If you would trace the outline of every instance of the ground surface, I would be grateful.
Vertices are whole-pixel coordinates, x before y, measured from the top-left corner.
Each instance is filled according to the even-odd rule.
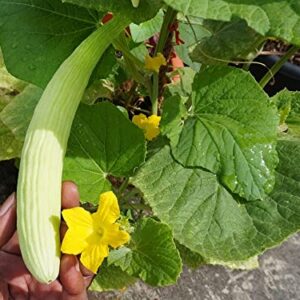
[[[268,251],[260,258],[260,268],[252,271],[233,271],[222,267],[210,266],[205,266],[197,270],[191,270],[186,268],[176,286],[161,288],[153,288],[139,282],[122,293],[118,292],[94,293],[89,294],[89,300],[111,300],[115,299],[126,300],[204,300],[300,300],[300,234],[292,237],[279,247]]]

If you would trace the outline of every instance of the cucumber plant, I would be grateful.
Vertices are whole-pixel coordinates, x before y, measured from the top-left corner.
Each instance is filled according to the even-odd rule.
[[[269,248],[276,246],[300,229],[300,136],[299,111],[300,93],[284,90],[271,97],[263,89],[280,68],[300,48],[300,36],[296,26],[300,21],[300,11],[293,3],[284,0],[266,4],[250,1],[233,4],[225,0],[208,6],[201,2],[188,2],[183,0],[103,1],[60,0],[13,3],[0,0],[0,44],[7,70],[16,77],[27,82],[25,89],[12,92],[9,98],[0,93],[0,159],[21,157],[18,186],[18,230],[22,255],[29,270],[39,281],[47,283],[57,278],[60,256],[60,241],[59,236],[61,179],[76,181],[81,195],[82,206],[92,212],[97,211],[99,194],[112,190],[117,195],[121,212],[118,226],[131,234],[131,240],[119,249],[111,249],[94,279],[91,290],[120,289],[139,278],[156,287],[175,283],[182,269],[182,263],[198,266],[205,264],[219,264],[231,267],[251,268],[257,265],[257,257]],[[291,47],[259,83],[247,70],[270,37],[287,42]],[[289,12],[289,25],[283,22]]]

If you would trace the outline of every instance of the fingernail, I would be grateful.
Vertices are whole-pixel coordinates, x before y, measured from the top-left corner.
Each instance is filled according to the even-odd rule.
[[[14,193],[12,194],[11,194],[3,204],[0,209],[0,216],[4,216],[14,204],[15,202],[15,193]]]

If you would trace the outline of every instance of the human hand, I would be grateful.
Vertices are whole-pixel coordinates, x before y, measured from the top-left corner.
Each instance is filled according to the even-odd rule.
[[[59,279],[56,280],[49,285],[40,283],[34,279],[25,266],[21,256],[16,229],[16,201],[15,194],[12,194],[4,203],[0,208],[0,300],[23,300],[27,299],[34,300],[83,300],[87,299],[87,295],[86,290],[94,275],[81,265],[76,256],[70,255],[62,255],[61,260]],[[79,194],[76,185],[71,182],[64,182],[62,188],[62,209],[79,206]],[[61,239],[67,228],[63,221],[61,227]]]

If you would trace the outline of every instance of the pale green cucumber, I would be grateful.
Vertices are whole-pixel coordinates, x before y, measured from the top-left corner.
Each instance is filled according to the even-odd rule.
[[[27,132],[21,158],[17,192],[17,228],[22,256],[27,267],[33,276],[40,282],[49,283],[56,279],[59,273],[60,255],[60,237],[59,232],[61,208],[61,186],[63,161],[72,122],[77,109],[92,72],[99,59],[105,50],[130,22],[124,18],[114,17],[111,21],[99,28],[80,44],[71,55],[63,63],[56,72],[46,88],[36,108]]]

